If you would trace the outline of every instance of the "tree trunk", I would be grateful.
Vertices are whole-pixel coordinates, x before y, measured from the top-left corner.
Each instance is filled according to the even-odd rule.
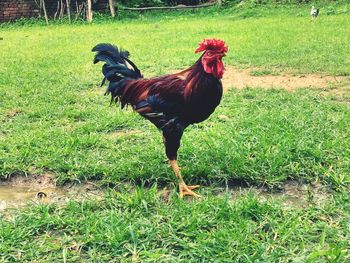
[[[91,0],[87,0],[88,7],[87,14],[87,18],[88,22],[92,22],[93,17],[92,8],[92,2]]]
[[[113,17],[115,17],[115,4],[114,0],[109,0],[109,5],[112,18]]]
[[[49,24],[48,19],[48,17],[45,4],[45,0],[41,0],[41,4],[43,9],[44,15],[46,22],[47,26]]]
[[[70,6],[70,0],[66,0],[67,9],[67,13],[69,21],[69,23],[71,23],[71,19]]]

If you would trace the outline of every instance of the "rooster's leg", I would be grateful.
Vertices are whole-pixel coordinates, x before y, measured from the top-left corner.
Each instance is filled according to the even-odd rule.
[[[193,190],[200,187],[199,185],[188,186],[184,181],[181,174],[180,169],[177,163],[177,160],[169,160],[171,166],[175,174],[175,175],[179,180],[179,194],[182,199],[185,195],[188,195],[196,197],[200,197],[201,196],[192,191]]]
[[[178,118],[172,118],[174,119],[167,120],[166,124],[162,126],[163,134],[163,139],[165,147],[166,154],[169,160],[169,162],[175,174],[179,181],[179,194],[182,199],[184,195],[188,195],[196,197],[201,197],[191,190],[198,188],[200,185],[191,186],[187,186],[183,179],[181,174],[180,169],[177,163],[177,152],[180,146],[180,141],[184,130],[187,126],[182,123]]]

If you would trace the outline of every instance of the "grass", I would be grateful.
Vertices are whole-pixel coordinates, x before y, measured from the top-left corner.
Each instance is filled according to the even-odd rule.
[[[253,76],[263,76],[270,75],[277,76],[278,74],[279,73],[275,73],[269,70],[252,70],[251,72],[250,70],[250,75]]]
[[[159,133],[145,121],[130,111],[121,111],[108,105],[108,100],[97,87],[101,79],[100,66],[94,66],[91,62],[92,56],[91,49],[97,42],[108,42],[117,43],[129,49],[134,60],[147,77],[190,66],[197,57],[193,52],[198,41],[205,37],[212,36],[225,39],[231,48],[225,63],[243,66],[251,65],[267,67],[292,68],[303,73],[323,71],[333,74],[348,74],[350,70],[347,48],[350,36],[347,15],[324,16],[315,23],[310,23],[309,17],[297,17],[282,15],[256,19],[232,20],[228,15],[217,18],[206,17],[200,18],[181,16],[176,21],[162,17],[158,22],[145,20],[96,25],[54,25],[49,27],[35,26],[2,29],[2,52],[0,56],[0,81],[2,134],[0,138],[1,156],[0,176],[5,178],[14,173],[39,173],[45,170],[53,171],[61,182],[69,180],[101,179],[109,181],[131,178],[142,180],[161,178],[169,178],[168,168],[158,161],[164,157]],[[240,156],[248,155],[249,150],[244,143],[234,144],[241,148],[233,151],[227,147],[219,147],[214,156],[221,156],[219,164],[204,165],[203,158],[212,153],[207,151],[212,143],[229,142],[241,138],[241,142],[249,142],[260,133],[256,150],[259,156],[265,155],[266,148],[273,146],[271,140],[287,135],[279,127],[280,123],[268,118],[272,115],[278,115],[282,108],[281,99],[289,103],[291,108],[285,109],[289,122],[289,135],[304,129],[305,136],[298,138],[298,142],[290,135],[285,136],[286,143],[295,149],[302,145],[301,151],[310,151],[312,163],[314,152],[320,147],[319,143],[329,137],[334,129],[337,136],[333,139],[345,147],[350,143],[346,138],[348,114],[347,106],[330,106],[325,98],[313,98],[314,94],[299,96],[283,92],[271,96],[263,91],[241,91],[227,95],[218,112],[234,116],[229,124],[232,129],[211,142],[206,133],[219,133],[222,126],[214,115],[211,119],[212,129],[205,123],[186,132],[181,153],[182,165],[191,167],[189,171],[195,180],[208,180],[211,173],[218,179],[238,178],[258,180],[257,175],[264,174],[262,181],[275,181],[277,172],[281,178],[294,177],[290,162],[303,154],[286,148],[281,150],[289,154],[291,159],[267,158],[257,158],[257,167],[253,162],[249,165]],[[108,135],[116,130],[141,130],[142,134],[115,138]],[[264,96],[267,103],[256,104],[245,96]],[[334,110],[340,117],[318,129],[322,122],[332,117]],[[319,142],[304,149],[304,145],[308,145],[314,130]],[[311,113],[302,117],[306,120],[301,123],[298,119],[305,107]],[[257,106],[263,119],[257,119],[253,112]],[[261,126],[268,126],[265,130],[267,137],[261,132],[257,133]],[[207,148],[199,145],[202,141],[206,142]],[[241,108],[248,113],[239,115]],[[284,167],[282,173],[275,167]],[[308,153],[304,159],[309,164]],[[243,132],[238,134],[238,125]],[[295,105],[290,100],[294,100],[299,103]],[[325,158],[332,153],[327,151]],[[233,105],[230,109],[224,105]],[[341,144],[339,138],[345,138]]]
[[[300,90],[293,92],[247,88],[243,90],[232,90],[225,94],[223,102],[212,117],[205,122],[191,127],[185,132],[180,151],[180,161],[186,181],[191,183],[217,186],[236,181],[259,185],[276,186],[290,179],[306,182],[318,180],[335,190],[326,204],[320,206],[311,202],[306,208],[287,209],[277,201],[262,201],[252,194],[241,196],[238,200],[212,195],[210,186],[201,190],[205,197],[199,201],[190,202],[179,200],[173,193],[168,204],[159,197],[156,186],[146,189],[141,187],[129,193],[126,189],[110,189],[103,199],[72,202],[63,207],[54,204],[29,207],[0,217],[0,261],[77,262],[164,261],[271,262],[344,262],[349,260],[349,178],[350,148],[349,127],[350,117],[348,88],[341,101],[332,96],[323,96],[319,90]],[[49,171],[55,174],[58,183],[91,180],[99,180],[101,184],[107,186],[126,181],[144,184],[155,183],[168,184],[175,181],[169,167],[162,162],[165,156],[160,134],[153,126],[130,110],[122,111],[114,106],[108,108],[109,100],[98,87],[101,79],[100,66],[93,66],[91,48],[100,41],[116,43],[130,50],[133,59],[146,76],[162,74],[191,65],[198,57],[193,53],[198,41],[205,37],[218,37],[226,40],[230,48],[225,63],[239,67],[259,67],[252,75],[267,75],[274,68],[295,73],[320,73],[349,76],[350,72],[348,5],[340,5],[311,24],[308,14],[309,6],[269,8],[265,7],[202,11],[180,14],[164,13],[155,18],[145,14],[135,19],[70,25],[57,23],[46,27],[39,24],[0,26],[1,47],[0,60],[0,178],[5,179],[18,174],[37,174]]]
[[[49,205],[35,206],[13,216],[9,220],[0,220],[0,250],[0,259],[11,262],[16,261],[63,262],[177,262],[182,260],[188,262],[347,262],[349,258],[349,196],[345,194],[337,194],[325,205],[321,207],[311,204],[307,208],[300,210],[285,210],[280,203],[272,201],[261,201],[249,193],[232,202],[229,196],[217,197],[209,194],[204,201],[186,202],[173,195],[168,203],[164,203],[157,193],[157,189],[154,187],[148,190],[140,188],[130,195],[124,191],[112,191],[101,201],[70,202],[65,208]]]

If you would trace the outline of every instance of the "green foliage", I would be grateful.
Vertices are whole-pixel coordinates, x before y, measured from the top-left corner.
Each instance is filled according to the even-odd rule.
[[[204,2],[206,1],[198,0],[133,0],[129,1],[127,1],[125,0],[120,2],[125,6],[134,7],[145,7],[164,6],[168,6],[187,5],[197,5],[202,3],[200,2]]]
[[[158,6],[162,6],[164,5],[164,1],[160,0],[133,0],[131,1],[122,1],[122,3],[124,6],[135,7],[141,7]]]
[[[244,0],[246,1],[240,0],[224,0],[224,2],[234,4],[243,4],[248,3],[256,5],[288,5],[305,4],[321,6],[332,4],[342,4],[349,3],[345,0]]]

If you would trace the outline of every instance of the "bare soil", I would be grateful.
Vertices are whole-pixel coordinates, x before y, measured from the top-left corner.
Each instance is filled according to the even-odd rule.
[[[9,118],[14,117],[22,112],[22,110],[17,108],[15,108],[10,110],[9,110],[5,112],[5,116]]]
[[[7,185],[13,187],[25,187],[33,189],[51,188],[55,187],[54,174],[49,172],[39,175],[35,174],[31,174],[27,176],[23,176],[15,175],[11,177],[7,180],[2,182],[0,182],[0,186],[3,185]]]
[[[339,86],[347,86],[350,91],[350,78],[341,76],[333,76],[318,74],[311,74],[295,75],[287,73],[269,74],[264,74],[262,70],[254,68],[240,69],[227,65],[223,80],[223,85],[225,90],[232,88],[242,89],[247,87],[258,88],[265,88],[269,89],[274,88],[280,88],[292,91],[301,88],[315,88],[322,89]],[[262,72],[262,75],[254,75],[254,72],[258,72]]]

